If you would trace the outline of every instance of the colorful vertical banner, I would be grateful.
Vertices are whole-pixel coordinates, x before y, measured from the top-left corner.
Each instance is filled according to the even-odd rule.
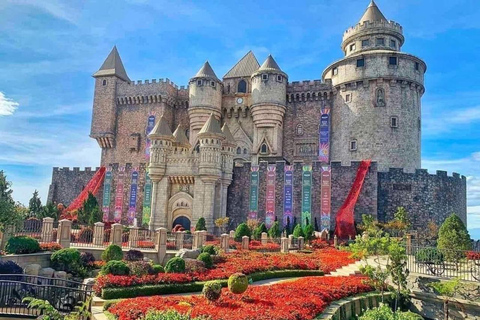
[[[149,138],[148,139],[148,134],[152,131],[155,125],[155,116],[151,114],[151,116],[150,114],[147,121],[146,134],[145,155],[147,160],[147,162],[150,158],[150,150],[151,142]]]
[[[151,211],[152,189],[152,183],[147,170],[146,174],[144,190],[143,210],[142,211],[142,224],[144,225],[148,225],[150,221]]]
[[[272,226],[275,220],[275,191],[276,169],[276,165],[268,165],[267,169],[267,173],[266,180],[267,178],[266,191],[266,210],[265,225],[268,229]]]
[[[123,207],[124,187],[125,167],[119,167],[118,170],[118,174],[116,187],[115,198],[115,202],[114,221],[117,223],[121,222]]]
[[[311,198],[312,176],[312,165],[304,165],[302,173],[302,203],[301,226],[305,226],[312,223],[311,218]]]
[[[259,166],[253,166],[253,164],[251,168],[250,187],[250,206],[249,210],[248,219],[257,219],[258,209],[258,200],[259,178]]]
[[[104,222],[108,222],[109,220],[110,206],[111,197],[111,193],[112,173],[111,168],[108,168],[106,173],[105,176],[104,184],[103,197],[102,205],[103,219]]]
[[[127,216],[127,221],[128,225],[132,226],[136,226],[136,208],[138,181],[138,168],[134,168],[131,175],[130,194],[129,202],[129,206]]]
[[[329,161],[330,142],[329,138],[330,134],[329,128],[330,128],[330,108],[324,108],[321,115],[319,129],[319,141],[318,160],[322,162],[328,163]]]
[[[294,165],[286,165],[284,169],[284,198],[283,226],[285,227],[289,224],[291,229],[293,225],[293,175]]]
[[[325,230],[330,231],[331,207],[331,168],[329,165],[321,166],[321,227],[322,231]]]

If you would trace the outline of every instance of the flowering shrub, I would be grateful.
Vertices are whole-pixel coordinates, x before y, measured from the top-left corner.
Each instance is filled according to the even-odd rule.
[[[273,243],[269,242],[264,245],[262,245],[261,241],[259,241],[253,240],[249,242],[249,250],[269,251],[280,251],[280,244],[276,243]]]
[[[480,252],[472,251],[468,251],[466,254],[467,259],[470,260],[480,260]]]
[[[215,268],[183,273],[161,273],[157,275],[148,275],[140,277],[134,276],[117,276],[109,275],[101,276],[96,279],[95,289],[97,294],[100,295],[103,288],[119,287],[126,287],[138,285],[186,283],[197,281],[205,281],[223,279],[227,279],[231,274],[239,272],[247,275],[259,272],[273,270],[322,270],[327,273],[354,262],[355,260],[349,257],[351,253],[331,248],[327,248],[323,250],[317,250],[310,254],[300,253],[291,253],[287,254],[277,253],[263,253],[252,251],[240,251],[216,256],[215,261]]]
[[[132,320],[142,318],[149,311],[160,311],[173,310],[183,314],[189,314],[191,318],[206,316],[214,320],[238,320],[242,319],[273,320],[282,319],[286,320],[305,319],[312,319],[322,312],[331,302],[355,294],[371,291],[371,287],[364,283],[364,278],[353,276],[348,277],[308,277],[284,283],[275,284],[268,286],[250,286],[243,295],[231,294],[227,289],[223,289],[222,296],[220,303],[209,303],[203,296],[173,296],[165,297],[159,296],[143,297],[123,300],[109,308],[110,312],[120,320]]]
[[[59,244],[55,242],[52,242],[48,243],[40,243],[40,244],[41,251],[53,251],[51,252],[57,251],[63,248],[62,247],[60,244]]]

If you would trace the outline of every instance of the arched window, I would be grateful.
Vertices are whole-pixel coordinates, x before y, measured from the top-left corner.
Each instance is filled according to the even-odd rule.
[[[103,86],[107,85],[107,80],[103,80],[103,84],[102,82]]]
[[[243,150],[243,154],[247,155],[245,154],[247,154],[247,150],[245,147]]]
[[[240,82],[238,84],[237,92],[240,93],[246,93],[247,91],[247,84],[245,80],[240,80]]]
[[[263,153],[267,153],[267,146],[264,142],[261,146],[261,148],[260,152]]]
[[[304,131],[303,133],[303,126],[300,124],[298,124],[296,128],[296,135],[300,136],[303,135]]]
[[[241,149],[239,146],[236,151],[237,154],[241,154]]]
[[[197,143],[194,149],[196,153],[199,153],[200,149],[199,150],[200,145],[201,144]]]

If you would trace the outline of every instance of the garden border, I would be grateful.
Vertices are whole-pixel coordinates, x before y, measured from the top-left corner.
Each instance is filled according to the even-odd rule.
[[[382,294],[378,292],[370,292],[344,298],[333,302],[320,314],[313,319],[320,320],[347,320],[356,315],[360,315],[368,309],[370,309],[374,307],[378,307],[381,301]],[[385,298],[387,298],[388,294],[389,293],[385,294]]]

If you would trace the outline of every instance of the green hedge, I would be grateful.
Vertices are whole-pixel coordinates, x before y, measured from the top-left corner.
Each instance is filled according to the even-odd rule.
[[[106,288],[102,290],[101,298],[108,300],[112,299],[129,298],[144,296],[170,294],[196,292],[201,292],[205,283],[206,282],[191,282],[193,283],[179,284],[171,284],[149,285],[136,286],[116,288]],[[322,276],[324,275],[323,271],[317,270],[276,270],[274,271],[269,271],[261,272],[249,275],[248,276],[253,282],[276,278],[300,277],[311,276]],[[228,279],[219,280],[223,287],[227,287]]]

